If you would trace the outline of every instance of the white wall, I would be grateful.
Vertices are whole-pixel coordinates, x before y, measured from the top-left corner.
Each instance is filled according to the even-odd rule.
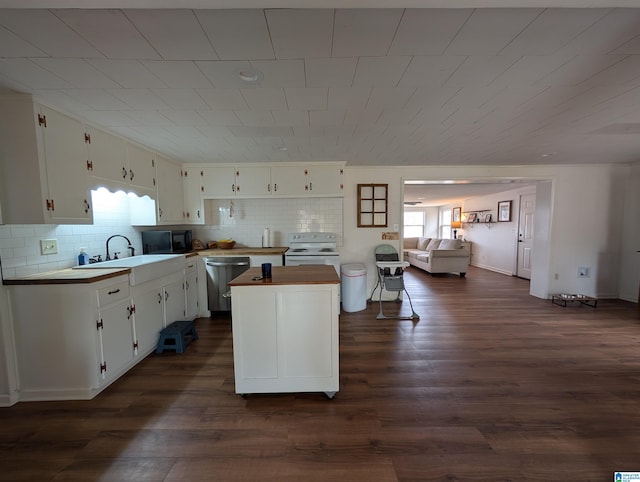
[[[510,222],[496,222],[488,224],[479,223],[473,224],[463,224],[462,234],[466,240],[473,242],[471,264],[486,269],[498,272],[507,275],[515,275],[517,270],[516,262],[517,258],[517,246],[518,218],[520,198],[521,194],[535,193],[535,188],[527,187],[484,196],[480,196],[464,200],[462,204],[463,213],[479,210],[490,210],[479,214],[482,222],[485,215],[491,213],[493,222],[497,220],[497,206],[500,201],[512,201],[512,214]]]
[[[627,179],[626,192],[624,215],[622,222],[623,232],[621,247],[621,266],[619,282],[619,297],[625,300],[638,302],[640,278],[640,162],[633,164]]]
[[[367,264],[369,289],[375,282],[374,273],[373,250],[381,241],[381,232],[393,230],[394,224],[402,225],[402,186],[404,178],[432,180],[463,179],[476,180],[520,178],[551,181],[553,202],[540,202],[541,207],[553,210],[538,217],[543,221],[547,217],[550,245],[547,259],[535,260],[538,265],[532,274],[531,293],[544,298],[555,292],[574,292],[602,296],[616,296],[620,269],[619,258],[624,202],[625,184],[631,170],[629,165],[567,165],[563,166],[427,167],[354,167],[345,169],[344,225],[344,245],[342,249],[342,262],[362,262]],[[356,228],[356,195],[358,183],[389,183],[389,228]],[[577,278],[578,266],[592,267],[592,277],[585,280]],[[536,229],[545,232],[541,227],[536,223]],[[557,272],[558,280],[552,279]]]

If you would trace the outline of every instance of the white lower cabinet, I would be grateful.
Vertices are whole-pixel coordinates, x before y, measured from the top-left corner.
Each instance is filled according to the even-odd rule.
[[[63,400],[92,398],[137,362],[134,356],[132,319],[128,318],[130,303],[128,274],[92,283],[11,286],[10,291],[18,364],[20,400]]]
[[[232,315],[234,362],[236,393],[242,394],[280,392],[324,392],[331,398],[338,390],[338,284],[333,284],[307,285],[232,286]]]
[[[160,331],[170,322],[185,318],[184,268],[161,278],[131,287],[128,274],[88,283],[25,285],[13,285],[9,287],[18,361],[19,401],[91,399],[156,349]]]
[[[185,320],[185,302],[184,279],[184,274],[180,278],[163,286],[164,314],[165,326],[175,321],[181,320]]]
[[[184,276],[184,271],[182,270],[168,276],[132,287],[132,302],[135,309],[135,332],[138,345],[138,351],[140,355],[147,355],[157,347],[160,331],[171,322],[184,319],[185,297],[183,288]]]
[[[132,301],[135,308],[135,332],[139,354],[148,353],[154,350],[157,346],[160,332],[164,326],[163,309],[163,303],[161,283],[154,282],[132,287]]]
[[[192,320],[198,316],[199,310],[199,305],[198,300],[199,294],[197,265],[198,257],[193,257],[187,258],[185,272],[185,282],[184,286],[185,292],[185,314],[184,319]]]

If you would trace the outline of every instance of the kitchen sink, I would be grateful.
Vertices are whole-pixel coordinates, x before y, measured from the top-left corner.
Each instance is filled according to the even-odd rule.
[[[128,257],[73,267],[73,269],[93,269],[116,268],[131,268],[130,279],[130,285],[136,285],[177,272],[185,267],[185,256],[182,254],[151,254]]]

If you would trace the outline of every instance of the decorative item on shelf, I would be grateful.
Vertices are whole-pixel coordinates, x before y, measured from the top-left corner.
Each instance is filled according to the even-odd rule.
[[[485,215],[484,222],[486,223],[490,223],[492,220],[492,215],[493,214],[489,213]]]
[[[512,201],[510,200],[508,201],[502,201],[498,202],[498,217],[497,222],[511,222],[511,215]]]
[[[451,227],[453,231],[453,239],[457,239],[457,230],[461,228],[461,207],[456,207],[452,209],[452,216]]]
[[[477,222],[478,218],[477,213],[473,212],[471,213],[469,213],[467,217],[467,223],[473,223]]]

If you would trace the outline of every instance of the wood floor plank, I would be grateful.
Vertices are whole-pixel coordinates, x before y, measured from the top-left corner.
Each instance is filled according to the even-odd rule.
[[[420,320],[378,320],[378,303],[369,304],[363,312],[340,314],[340,390],[333,401],[318,393],[250,395],[245,399],[234,394],[233,355],[230,317],[222,314],[196,321],[200,339],[190,344],[184,354],[151,355],[92,401],[31,402],[0,409],[0,481],[282,481],[351,481],[486,480],[493,481],[610,480],[615,470],[640,471],[640,321],[635,303],[601,299],[596,309],[579,306],[561,307],[529,295],[528,281],[472,268],[464,279],[454,275],[431,276],[415,268],[405,272],[405,281]],[[384,302],[385,313],[409,310],[406,302]]]

